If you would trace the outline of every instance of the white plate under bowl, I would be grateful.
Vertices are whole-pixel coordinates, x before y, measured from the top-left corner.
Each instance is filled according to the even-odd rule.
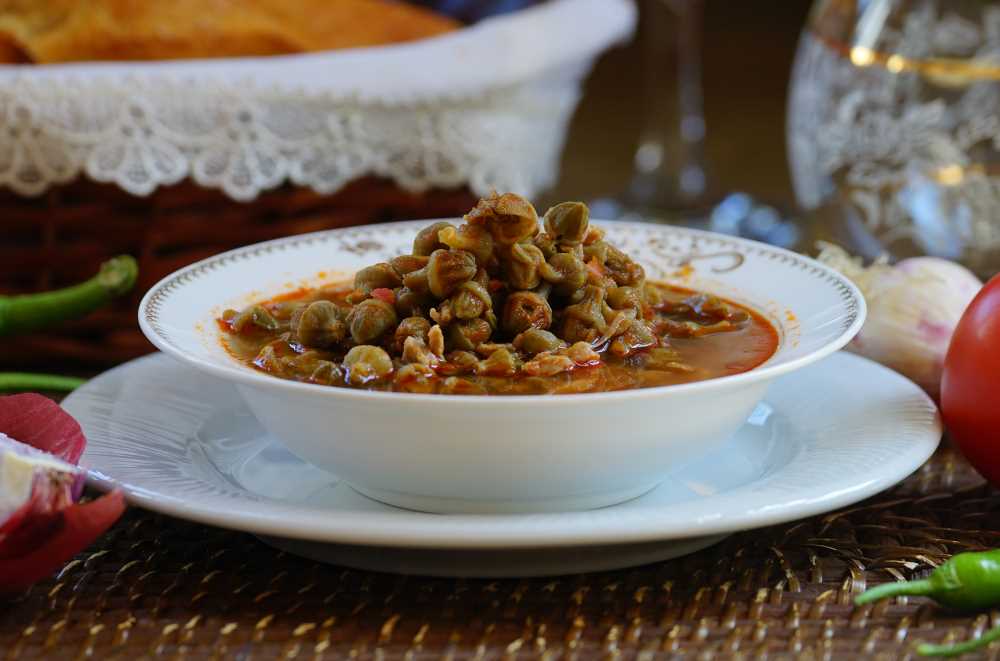
[[[363,497],[330,474],[300,460],[268,436],[232,386],[157,354],[121,366],[85,384],[63,403],[82,425],[89,441],[81,463],[89,469],[91,483],[101,488],[121,487],[133,504],[182,518],[257,534],[295,553],[352,567],[420,574],[479,576],[520,576],[558,574],[618,568],[675,557],[703,547],[732,532],[794,520],[851,504],[894,485],[919,467],[934,452],[942,432],[936,407],[920,389],[898,374],[855,355],[840,353],[776,382],[744,426],[721,449],[670,474],[655,490],[624,504],[592,511],[538,514],[436,515],[398,509]]]
[[[596,393],[489,397],[379,392],[282,380],[236,361],[224,348],[217,319],[226,307],[236,308],[320,279],[343,281],[359,269],[411,251],[414,236],[428,221],[357,227],[286,238],[233,250],[186,267],[160,281],[144,296],[139,309],[139,326],[154,345],[190,366],[234,384],[264,428],[297,456],[338,476],[367,495],[400,507],[444,513],[557,512],[588,509],[623,502],[649,491],[684,463],[714,453],[744,422],[774,379],[803,368],[842,348],[863,325],[865,303],[858,289],[839,273],[808,258],[764,244],[723,235],[649,223],[605,223],[606,239],[641,263],[651,279],[670,281],[738,301],[766,315],[778,333],[778,349],[762,365],[743,373],[684,384]]]

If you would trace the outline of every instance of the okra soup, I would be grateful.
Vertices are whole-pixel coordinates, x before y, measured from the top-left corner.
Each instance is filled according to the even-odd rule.
[[[458,226],[439,221],[416,233],[411,253],[360,269],[353,281],[297,291],[237,310],[226,310],[219,320],[227,350],[241,362],[275,377],[329,386],[400,392],[476,395],[512,395],[590,393],[679,384],[746,372],[765,362],[777,349],[778,335],[770,323],[753,310],[710,294],[647,280],[642,266],[604,239],[604,232],[589,223],[588,207],[575,201],[555,205],[540,220],[530,202],[511,193],[483,198]]]

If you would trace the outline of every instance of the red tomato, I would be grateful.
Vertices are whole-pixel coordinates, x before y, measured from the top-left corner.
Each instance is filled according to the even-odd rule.
[[[941,405],[943,418],[951,437],[975,468],[995,486],[1000,486],[1000,274],[990,280],[973,300],[962,316],[951,340],[944,364],[941,389]]]

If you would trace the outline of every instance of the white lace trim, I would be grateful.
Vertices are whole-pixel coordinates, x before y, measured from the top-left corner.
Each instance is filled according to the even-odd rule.
[[[580,82],[596,55],[634,30],[635,12],[630,0],[555,0],[539,7],[488,21],[444,37],[400,46],[288,57],[173,63],[0,67],[0,184],[29,197],[83,175],[141,196],[189,177],[203,186],[221,189],[234,199],[246,201],[287,181],[328,194],[366,173],[385,176],[411,191],[468,184],[479,195],[496,188],[532,195],[553,183],[569,119],[579,97]]]

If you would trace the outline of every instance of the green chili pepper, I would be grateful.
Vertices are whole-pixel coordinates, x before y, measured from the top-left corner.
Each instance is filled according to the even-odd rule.
[[[982,552],[969,552],[956,555],[935,569],[926,579],[886,584],[868,590],[854,599],[857,605],[867,604],[884,598],[904,595],[927,596],[947,607],[959,610],[976,610],[1000,605],[1000,549]],[[1000,626],[977,639],[951,646],[944,646],[923,644],[918,647],[918,654],[930,656],[956,656],[986,645],[1000,637]]]
[[[14,372],[0,372],[0,392],[7,391],[32,391],[69,392],[84,384],[85,380],[80,378],[56,375]]]
[[[926,579],[914,581],[885,584],[868,590],[854,599],[857,606],[885,598],[904,595],[929,596],[939,603],[950,608],[962,610],[982,609],[1000,604],[1000,549],[983,552],[971,552],[958,554],[936,568]]]
[[[0,337],[41,329],[65,320],[83,316],[107,303],[113,298],[129,291],[137,280],[138,267],[134,258],[126,255],[116,257],[102,264],[97,275],[80,284],[54,291],[15,296],[0,296]],[[0,391],[40,390],[45,391],[70,391],[82,384],[83,380],[72,377],[53,375],[8,372],[0,374]]]
[[[0,336],[22,333],[46,327],[61,321],[83,316],[105,304],[113,298],[130,290],[135,285],[138,269],[135,259],[129,256],[120,256],[103,263],[97,275],[82,283],[63,289],[40,293],[6,297],[0,296]]]
[[[956,657],[974,651],[983,647],[1000,638],[1000,626],[985,633],[979,638],[952,645],[944,645],[920,644],[917,648],[918,655],[927,656]]]

